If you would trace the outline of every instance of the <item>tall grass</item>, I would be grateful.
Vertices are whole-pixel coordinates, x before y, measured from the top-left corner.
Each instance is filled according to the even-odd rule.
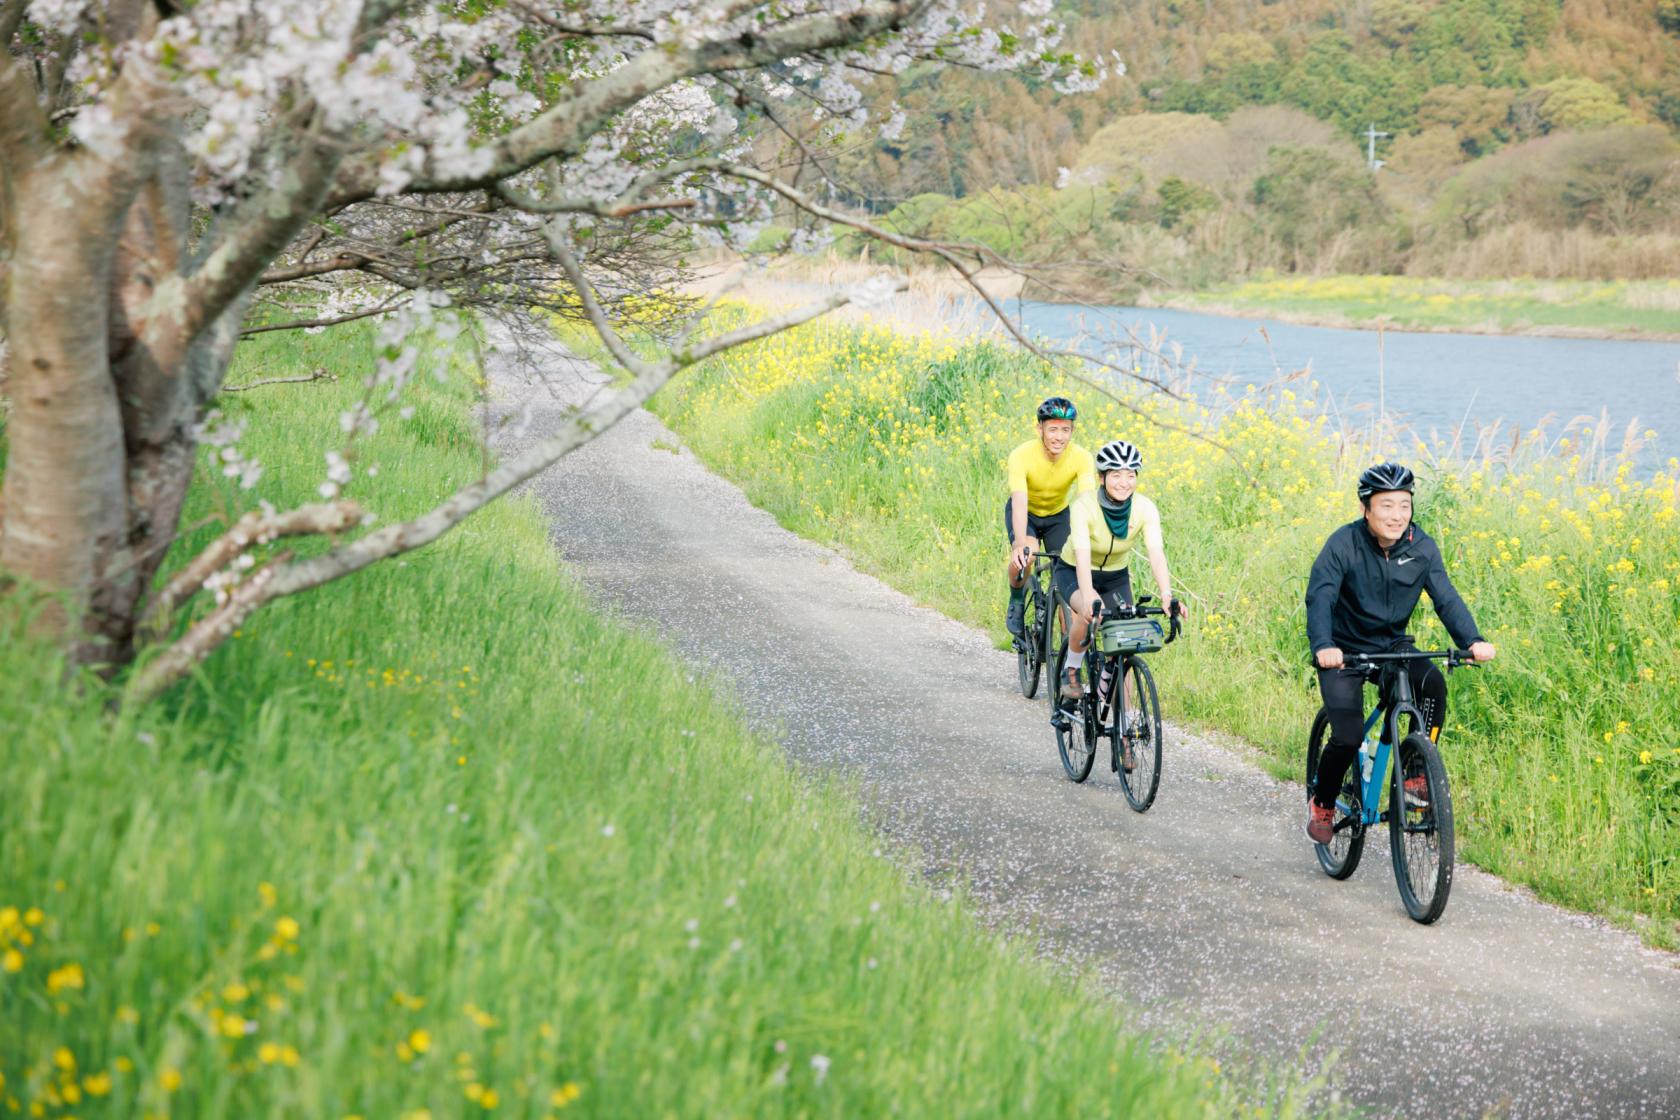
[[[1407,273],[1419,277],[1489,278],[1518,277],[1644,281],[1672,281],[1680,255],[1680,234],[1658,231],[1621,235],[1600,233],[1582,226],[1567,229],[1545,228],[1522,220],[1496,227],[1471,240],[1442,239],[1425,242],[1406,263]]]
[[[1301,602],[1308,568],[1329,531],[1359,515],[1352,480],[1378,453],[1395,453],[1393,432],[1339,432],[1300,383],[1184,402],[1131,398],[1131,409],[1097,397],[993,344],[816,324],[699,366],[657,398],[656,409],[709,461],[792,529],[843,548],[861,564],[933,606],[1004,637],[1001,522],[1004,455],[1031,431],[1032,406],[1051,390],[1072,393],[1083,407],[1077,437],[1090,448],[1119,435],[1141,444],[1146,461],[1140,484],[1162,507],[1175,584],[1194,606],[1189,639],[1155,660],[1169,714],[1234,731],[1261,747],[1280,775],[1300,771],[1307,725],[1319,702],[1308,668]],[[1451,572],[1501,656],[1491,667],[1454,674],[1445,752],[1457,799],[1461,849],[1468,858],[1558,901],[1637,925],[1654,943],[1680,944],[1680,535],[1676,462],[1649,480],[1563,440],[1525,432],[1513,447],[1479,447],[1474,458],[1404,439],[1397,451],[1423,469],[1417,518],[1440,541]],[[1413,621],[1425,646],[1447,641],[1427,607]]]
[[[511,1116],[1236,1115],[1253,1087],[1221,1078],[1210,1061],[1150,1047],[1102,996],[979,929],[962,902],[937,902],[875,848],[849,795],[791,774],[774,745],[747,732],[734,708],[654,642],[601,615],[557,565],[535,504],[507,500],[429,548],[265,610],[160,704],[117,711],[97,680],[66,690],[62,663],[29,633],[22,599],[0,600],[0,1113],[34,1116]],[[254,420],[244,447],[268,464],[266,496],[280,504],[307,500],[372,353],[369,332],[352,328],[315,338],[270,338],[241,350],[242,373],[330,367],[344,382],[267,388],[229,399],[227,409]],[[447,385],[420,387],[412,421],[390,421],[362,446],[352,494],[386,518],[415,513],[481,468],[468,379],[454,369]],[[236,514],[255,500],[206,470],[185,521]],[[1268,1113],[1297,1113],[1300,1088],[1274,1082]]]

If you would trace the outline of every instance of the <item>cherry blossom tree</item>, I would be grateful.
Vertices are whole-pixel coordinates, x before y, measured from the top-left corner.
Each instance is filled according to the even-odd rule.
[[[834,135],[867,127],[891,135],[902,114],[869,122],[861,89],[921,62],[1031,72],[1071,93],[1102,81],[1103,67],[1062,54],[1049,0],[1022,0],[1006,17],[986,23],[981,0],[368,0],[0,0],[0,372],[7,409],[0,571],[56,594],[44,621],[81,663],[121,667],[149,635],[173,635],[134,685],[139,695],[155,695],[262,605],[422,545],[619,420],[685,365],[880,291],[868,286],[723,335],[677,329],[664,354],[642,358],[621,337],[621,309],[695,246],[748,243],[777,205],[894,237],[816,200],[785,167],[753,159],[755,129],[794,122]],[[415,520],[379,525],[345,493],[345,461],[324,448],[320,503],[284,511],[263,505],[158,587],[196,461],[207,442],[228,474],[261,493],[261,464],[247,460],[214,405],[241,335],[380,315],[378,368],[366,374],[378,400],[398,401],[416,365],[415,332],[459,330],[463,316],[535,310],[585,318],[630,379],[577,409],[558,433],[488,471]],[[332,534],[332,548],[298,559],[277,542],[301,534]],[[973,271],[985,253],[898,239]],[[202,595],[189,627],[170,621]],[[373,420],[361,411],[345,416],[347,432]]]

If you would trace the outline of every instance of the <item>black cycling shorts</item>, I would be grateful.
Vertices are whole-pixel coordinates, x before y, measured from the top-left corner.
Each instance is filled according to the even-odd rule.
[[[1129,569],[1105,570],[1093,569],[1091,573],[1093,590],[1103,599],[1105,612],[1123,607],[1130,608],[1133,603]],[[1078,589],[1077,568],[1058,559],[1055,563],[1052,574],[1055,588],[1063,601],[1071,604],[1074,594]]]
[[[1041,517],[1027,511],[1027,531],[1029,535],[1038,539],[1042,550],[1051,553],[1059,553],[1064,545],[1070,530],[1070,512],[1068,506],[1055,513]],[[1011,546],[1015,545],[1012,516],[1012,494],[1004,504],[1004,520],[1006,535]]]

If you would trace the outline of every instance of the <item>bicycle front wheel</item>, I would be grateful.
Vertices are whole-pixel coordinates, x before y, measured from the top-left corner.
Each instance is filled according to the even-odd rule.
[[[1329,844],[1314,844],[1315,853],[1325,873],[1334,879],[1345,880],[1355,872],[1361,860],[1365,839],[1360,793],[1357,779],[1344,783],[1342,794],[1337,800],[1333,835]],[[1321,708],[1311,728],[1307,757],[1306,776],[1307,799],[1310,805],[1316,788],[1319,763],[1329,735],[1329,718],[1327,710]],[[1357,764],[1349,770],[1353,775],[1358,773]]]
[[[1050,715],[1054,717],[1057,709],[1061,690],[1062,671],[1067,653],[1067,636],[1064,625],[1064,615],[1066,608],[1058,596],[1051,594],[1046,597],[1044,618],[1041,624],[1042,649],[1041,658],[1045,673],[1045,689]]]
[[[1151,674],[1141,658],[1133,657],[1126,661],[1123,675],[1117,683],[1119,694],[1113,708],[1113,722],[1111,742],[1119,753],[1119,776],[1123,791],[1132,809],[1140,813],[1148,810],[1156,797],[1160,778],[1162,755],[1162,724],[1156,688]]]
[[[1390,796],[1389,821],[1393,866],[1401,898],[1410,917],[1421,924],[1434,923],[1444,911],[1452,883],[1454,863],[1454,837],[1451,799],[1445,770],[1436,747],[1427,736],[1415,732],[1402,739],[1394,764]]]
[[[1096,750],[1096,700],[1092,675],[1088,661],[1081,671],[1087,693],[1076,705],[1076,716],[1066,727],[1058,726],[1056,730],[1058,753],[1067,776],[1076,783],[1083,783],[1090,774]]]
[[[1023,636],[1017,643],[1018,674],[1021,693],[1027,699],[1033,699],[1038,691],[1044,659],[1044,638],[1042,632],[1047,610],[1047,597],[1037,576],[1028,579],[1024,602]]]

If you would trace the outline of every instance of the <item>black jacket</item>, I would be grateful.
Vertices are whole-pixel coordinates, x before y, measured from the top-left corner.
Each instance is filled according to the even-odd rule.
[[[1402,640],[1421,593],[1427,589],[1435,611],[1458,647],[1464,648],[1482,639],[1471,613],[1450,580],[1434,540],[1413,523],[1385,556],[1362,518],[1335,530],[1325,543],[1312,568],[1305,598],[1308,636],[1313,653],[1332,646],[1348,652],[1387,652]]]

